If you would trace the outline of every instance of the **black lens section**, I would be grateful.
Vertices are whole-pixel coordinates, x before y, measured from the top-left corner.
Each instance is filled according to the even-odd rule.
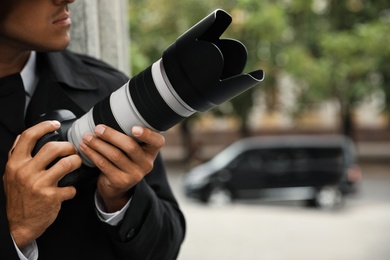
[[[216,105],[210,102],[198,92],[195,86],[191,83],[191,79],[188,77],[186,72],[180,64],[180,60],[177,56],[177,52],[175,44],[169,46],[163,54],[163,63],[166,74],[171,84],[181,99],[193,109],[197,111],[203,112],[209,110]]]
[[[107,97],[95,105],[93,109],[93,117],[95,125],[102,124],[109,126],[114,129],[123,133],[126,134],[121,128],[115,119],[110,106],[110,96],[107,96]]]
[[[151,67],[149,67],[131,79],[129,83],[129,87],[131,98],[135,106],[142,117],[147,123],[155,129],[159,131],[165,131],[185,119],[185,118],[181,116],[174,112],[164,100],[161,96],[156,87],[154,83],[151,71]]]

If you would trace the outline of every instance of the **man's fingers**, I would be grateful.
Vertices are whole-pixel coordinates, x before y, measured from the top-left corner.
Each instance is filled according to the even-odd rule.
[[[8,154],[8,158],[11,156],[15,148],[16,144],[17,144],[19,139],[20,139],[20,135],[18,135],[13,144],[11,149],[10,150]]]
[[[142,127],[138,126],[134,126],[132,129],[132,133],[136,138],[145,143],[147,147],[153,149],[153,150],[158,149],[158,150],[162,148],[165,144],[165,137],[160,134],[147,128]]]
[[[60,196],[61,201],[69,200],[73,198],[76,194],[76,188],[72,186],[66,186],[68,187],[64,187],[58,188],[59,198]]]
[[[126,149],[131,149],[133,153],[137,153],[141,152],[141,149],[139,149],[139,145],[137,143],[134,139],[107,126],[103,125],[99,125],[94,129],[94,133],[101,139],[123,150],[124,151],[126,151]]]
[[[57,142],[53,141],[45,144],[34,157],[34,161],[39,165],[46,168],[47,166],[55,160],[59,158],[64,157],[75,154],[77,154],[77,150],[71,143],[67,142]]]
[[[49,169],[48,170],[43,178],[46,178],[51,185],[55,185],[57,186],[59,181],[67,174],[77,169],[81,166],[82,162],[81,158],[77,155],[70,155],[65,157],[64,157],[59,160]]]
[[[121,164],[126,158],[126,157],[121,150],[102,140],[96,137],[91,134],[87,134],[83,136],[83,142],[80,144],[80,148],[87,157],[92,160],[99,169],[104,172],[112,172],[116,171],[116,167],[110,162],[109,158],[115,158],[111,160],[117,164]],[[130,166],[127,161],[122,163],[127,163],[128,168]]]
[[[95,129],[96,136],[88,133],[83,136],[83,141],[86,145],[99,153],[116,165],[122,169],[130,167],[128,159],[133,160],[137,158],[142,158],[146,156],[141,146],[132,138],[107,126],[99,125]]]
[[[19,154],[22,156],[30,155],[35,145],[39,138],[48,133],[58,130],[60,127],[60,122],[53,120],[55,121],[45,121],[38,124],[28,129],[23,132],[15,143],[15,144],[11,151],[14,156]],[[10,152],[9,156],[12,153]]]
[[[144,145],[151,147],[154,149],[160,149],[165,143],[165,138],[159,133],[149,129],[145,127],[137,126],[132,127],[132,135],[139,141]],[[98,125],[94,131],[97,136],[102,139],[124,150],[127,144],[123,142],[124,138],[126,135],[118,132],[110,127],[103,125]]]
[[[143,175],[147,174],[153,167],[154,161],[160,149],[165,143],[164,137],[160,134],[144,127],[134,127],[133,131],[134,137],[138,139],[139,143],[133,138],[104,125],[98,125],[94,130],[95,135],[88,133],[83,136],[83,140],[80,147],[87,157],[91,159],[102,172],[114,178],[113,172],[120,171],[129,173],[130,171],[134,175],[142,174]]]

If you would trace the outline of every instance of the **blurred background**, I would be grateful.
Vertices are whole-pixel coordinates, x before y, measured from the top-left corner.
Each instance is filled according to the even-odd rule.
[[[129,0],[131,74],[135,75],[160,58],[164,50],[180,35],[201,19],[219,7],[232,15],[233,22],[222,37],[238,39],[245,44],[248,50],[247,72],[262,68],[265,72],[265,80],[261,84],[230,101],[207,112],[193,116],[164,134],[167,142],[163,152],[172,186],[187,219],[187,236],[178,259],[354,259],[390,259],[390,250],[388,246],[390,225],[390,87],[390,5],[388,0],[199,0],[175,1]],[[313,135],[342,134],[350,137],[355,143],[359,166],[363,175],[358,192],[347,200],[343,208],[334,212],[306,207],[298,202],[265,202],[260,200],[236,201],[231,204],[217,207],[190,200],[184,194],[184,176],[188,170],[210,159],[234,141],[251,136],[286,135],[290,134]]]

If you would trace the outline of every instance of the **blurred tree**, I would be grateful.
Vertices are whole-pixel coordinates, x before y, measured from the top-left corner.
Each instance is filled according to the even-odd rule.
[[[355,125],[353,119],[353,111],[356,106],[381,86],[386,86],[378,78],[385,78],[388,73],[381,66],[386,67],[387,61],[384,57],[389,57],[389,38],[388,34],[389,26],[388,21],[381,19],[379,13],[389,7],[386,1],[338,0],[321,1],[317,0],[309,1],[302,0],[290,2],[289,10],[291,24],[295,29],[296,37],[289,47],[284,50],[289,58],[286,69],[298,79],[302,86],[300,100],[296,109],[300,111],[309,108],[314,104],[327,99],[337,100],[340,108],[340,123],[342,133],[353,137]]]
[[[275,1],[233,0],[227,1],[215,0],[165,1],[161,3],[149,0],[139,1],[130,1],[130,16],[132,45],[131,50],[133,67],[132,71],[136,74],[161,57],[162,52],[181,34],[209,13],[218,8],[228,11],[233,17],[233,23],[228,29],[223,37],[229,37],[238,39],[244,43],[249,51],[247,67],[250,71],[261,68],[267,71],[266,81],[261,85],[267,101],[267,107],[272,110],[277,108],[277,96],[276,80],[281,70],[283,59],[281,51],[288,36],[289,31],[282,1]],[[219,116],[236,115],[241,122],[241,133],[245,136],[250,134],[248,126],[248,117],[253,105],[254,94],[255,89],[251,89],[231,101],[231,109],[226,109],[227,106],[221,106],[210,111]],[[193,116],[184,123],[186,124],[197,118]],[[188,126],[183,126],[183,129],[188,129]]]
[[[129,12],[131,31],[131,46],[132,70],[135,75],[146,68],[161,57],[164,50],[182,34],[205,16],[221,6],[228,8],[236,1],[225,1],[224,5],[220,5],[221,1],[215,0],[191,0],[183,1],[169,0],[165,1],[139,0],[132,0],[129,5],[130,7]],[[196,148],[197,146],[192,137],[189,124],[197,118],[197,113],[180,124],[181,135],[183,144],[187,149],[186,159],[189,160],[197,153]]]
[[[129,12],[131,32],[131,42],[133,73],[136,74],[143,70],[152,63],[160,58],[164,50],[182,34],[206,15],[217,8],[219,1],[213,0],[189,0],[185,1],[169,0],[164,1],[140,0],[131,0],[129,3]]]
[[[376,68],[375,73],[370,74],[370,80],[375,84],[381,87],[384,94],[385,112],[390,120],[390,50],[390,9],[381,12],[379,20],[366,24],[359,26],[358,29],[359,34],[368,42],[363,43],[367,47],[366,51],[371,55],[376,58]]]
[[[233,18],[233,24],[229,35],[242,41],[246,46],[248,50],[248,57],[247,68],[251,70],[262,68],[265,72],[265,79],[260,88],[253,88],[245,92],[232,100],[233,113],[241,120],[241,132],[242,136],[246,136],[250,135],[249,122],[249,116],[254,104],[254,93],[260,93],[265,96],[266,106],[269,111],[278,110],[279,103],[276,83],[282,71],[285,60],[282,52],[289,40],[290,28],[289,28],[283,1],[268,1],[238,0],[231,11]]]
[[[325,100],[337,100],[340,110],[340,126],[343,133],[352,136],[354,127],[352,112],[358,104],[381,87],[385,97],[387,111],[390,116],[390,91],[388,87],[390,78],[390,25],[390,12],[388,0],[234,0],[191,0],[185,1],[169,0],[157,2],[150,0],[132,0],[129,5],[130,11],[132,70],[135,75],[161,57],[162,52],[184,32],[202,18],[217,8],[221,8],[229,12],[233,17],[233,22],[223,37],[237,38],[245,44],[249,52],[247,66],[248,70],[263,69],[266,74],[265,80],[260,87],[247,91],[234,99],[227,105],[211,110],[218,115],[236,115],[241,121],[241,131],[243,135],[251,134],[248,125],[248,115],[253,107],[255,95],[260,92],[265,98],[267,107],[270,111],[280,109],[277,81],[281,74],[291,74],[299,84],[297,102],[293,113],[300,113]],[[191,122],[187,119],[182,126],[184,142],[188,142],[187,147],[193,147],[188,124]],[[189,120],[194,120],[197,116],[192,116]]]

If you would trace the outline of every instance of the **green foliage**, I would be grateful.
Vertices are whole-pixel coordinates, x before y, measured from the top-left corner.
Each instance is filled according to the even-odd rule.
[[[378,14],[382,12],[388,13],[389,5],[382,1],[344,0],[333,0],[331,1],[322,1],[328,3],[321,12],[317,13],[313,10],[300,11],[295,8],[291,15],[292,26],[299,29],[300,34],[305,35],[304,40],[298,40],[291,43],[286,50],[288,58],[287,71],[297,79],[306,89],[302,91],[303,99],[310,106],[314,102],[330,99],[337,100],[340,105],[340,113],[345,116],[345,120],[350,120],[350,113],[354,107],[381,87],[387,90],[388,80],[376,80],[380,78],[385,79],[385,75],[390,73],[382,68],[384,59],[388,60],[390,50],[389,45],[389,19],[383,19]],[[302,20],[296,17],[310,16],[311,27],[321,29],[314,32],[308,27],[302,25]],[[298,104],[299,109],[306,105]],[[349,128],[353,128],[351,121]]]
[[[161,57],[163,50],[185,31],[206,15],[219,7],[227,11],[233,16],[233,22],[224,36],[238,39],[244,43],[248,50],[247,70],[264,69],[266,77],[260,88],[262,94],[267,96],[267,108],[272,109],[280,108],[276,97],[278,93],[277,82],[281,74],[292,75],[300,85],[295,112],[311,108],[313,104],[326,100],[336,100],[340,102],[341,113],[351,109],[369,95],[381,87],[386,95],[386,102],[390,105],[390,92],[388,88],[390,77],[390,6],[387,0],[231,0],[226,1],[218,0],[158,1],[146,0],[131,0],[130,5],[130,18],[133,73],[137,73]],[[231,101],[232,113],[240,117],[245,125],[247,117],[254,104],[253,89]],[[227,114],[228,109],[215,109],[220,114]]]
[[[172,43],[183,33],[195,24],[206,15],[216,9],[219,1],[196,0],[180,1],[175,0],[159,1],[146,0],[142,1],[130,1],[129,15],[130,19],[131,48],[133,55],[136,51],[138,54],[132,57],[133,73],[136,74],[144,69],[143,64],[147,59],[149,65],[153,62],[160,58],[164,50]]]

